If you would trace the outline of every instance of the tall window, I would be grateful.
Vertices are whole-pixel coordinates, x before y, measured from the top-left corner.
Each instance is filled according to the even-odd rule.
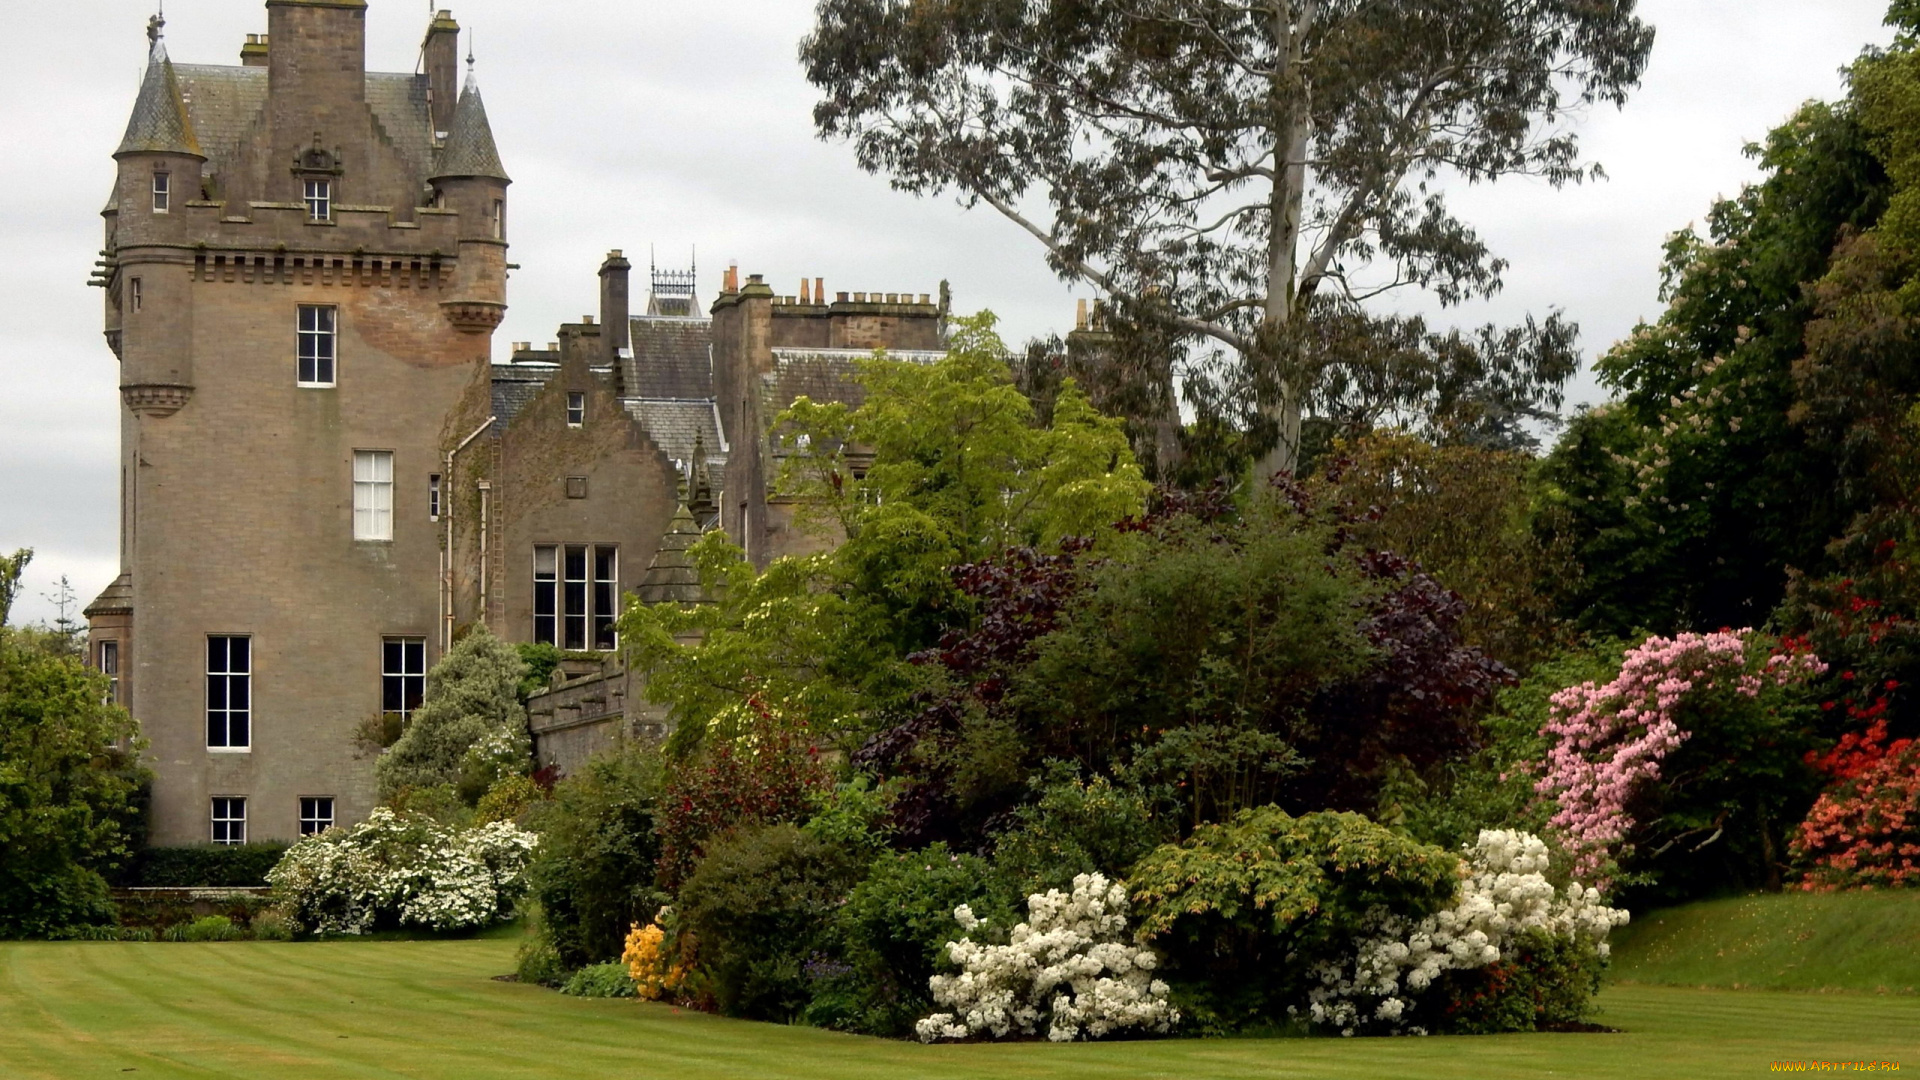
[[[214,797],[211,801],[211,842],[217,845],[241,845],[246,843],[246,799],[242,797]]]
[[[362,541],[390,541],[393,537],[393,454],[388,451],[355,450],[354,455],[353,492],[354,520],[354,539]]]
[[[580,427],[584,424],[585,401],[585,393],[576,391],[567,393],[566,420],[569,427]]]
[[[334,798],[331,796],[299,797],[299,827],[301,836],[310,836],[322,833],[335,824]]]
[[[330,180],[321,179],[309,179],[304,182],[304,197],[310,221],[330,221],[332,204]]]
[[[550,546],[535,547],[534,584],[534,636],[537,643],[556,644],[557,594],[557,548]]]
[[[382,712],[408,717],[420,704],[424,694],[425,662],[425,644],[422,638],[389,638],[382,639]]]
[[[494,199],[492,205],[492,226],[494,239],[504,239],[504,200]]]
[[[250,750],[251,720],[251,661],[250,638],[243,636],[209,636],[208,640],[206,678],[207,746],[216,750]]]
[[[592,624],[593,648],[599,650],[613,650],[616,646],[615,620],[618,613],[618,549],[610,546],[598,546],[593,549],[594,567],[594,581],[592,603]]]
[[[108,688],[105,698],[107,704],[118,704],[120,700],[120,663],[119,642],[111,640],[102,640],[97,647],[97,668],[108,679]]]
[[[154,213],[168,213],[170,209],[170,174],[165,172],[157,172],[153,174],[152,191],[152,208]]]
[[[128,300],[130,312],[139,313],[143,307],[143,292],[142,279],[136,277],[129,279],[129,291]]]
[[[611,650],[618,644],[615,623],[619,613],[618,548],[611,545],[556,545],[535,547],[534,600],[534,640],[572,650]]]
[[[298,364],[297,381],[300,386],[329,387],[336,384],[337,310],[330,306],[300,305],[298,316]]]
[[[429,512],[430,520],[438,521],[442,514],[442,478],[440,474],[431,474],[429,478]]]

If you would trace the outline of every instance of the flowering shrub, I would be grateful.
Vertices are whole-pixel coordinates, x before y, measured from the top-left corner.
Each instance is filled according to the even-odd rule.
[[[643,927],[636,924],[627,938],[622,957],[638,997],[647,1000],[657,1000],[677,990],[685,980],[689,966],[683,962],[674,962],[667,949],[665,932],[657,920]]]
[[[754,715],[752,726],[738,738],[711,740],[701,759],[672,773],[662,799],[663,812],[657,823],[660,848],[657,876],[661,888],[677,889],[693,871],[711,838],[728,830],[809,818],[820,794],[830,786],[830,777],[808,740],[755,699],[748,700]]]
[[[299,933],[360,934],[376,929],[399,927],[450,930],[484,926],[505,918],[523,890],[524,872],[539,838],[504,821],[469,829],[449,828],[421,815],[400,815],[382,807],[357,826],[331,829],[295,844],[267,876],[292,928]]]
[[[1512,970],[1525,966],[1527,955],[1572,945],[1574,954],[1605,960],[1609,930],[1628,921],[1628,912],[1601,904],[1598,891],[1572,882],[1563,894],[1547,880],[1548,848],[1538,837],[1522,832],[1486,830],[1465,851],[1458,894],[1450,907],[1418,920],[1381,908],[1372,913],[1373,930],[1359,940],[1353,957],[1318,965],[1308,1011],[1313,1022],[1338,1028],[1344,1036],[1364,1032],[1424,1034],[1447,1023],[1464,1003],[1459,995],[1440,994],[1442,977],[1449,972],[1492,971],[1495,997],[1510,989]],[[1531,1030],[1539,1020],[1577,1020],[1580,1007],[1594,987],[1589,984],[1571,1016],[1553,1016],[1556,1010],[1534,1007],[1508,1011],[1507,1029]],[[1577,981],[1577,973],[1560,972],[1560,982]]]
[[[959,975],[931,977],[929,984],[935,1003],[951,1011],[932,1014],[916,1024],[916,1032],[925,1042],[980,1036],[1035,1035],[1044,1022],[1050,1041],[1098,1038],[1126,1028],[1165,1034],[1181,1019],[1170,1002],[1168,985],[1151,975],[1159,963],[1153,951],[1125,940],[1128,900],[1125,888],[1096,873],[1076,876],[1070,897],[1055,890],[1028,897],[1029,920],[1014,927],[1006,945],[981,944],[969,937],[947,944],[948,957],[962,969]],[[965,904],[955,909],[954,918],[970,933],[985,925]]]
[[[1798,685],[1825,672],[1826,664],[1791,642],[1769,651],[1767,639],[1750,630],[1649,638],[1626,654],[1618,675],[1603,685],[1590,680],[1554,694],[1543,733],[1551,743],[1537,791],[1558,800],[1551,824],[1564,835],[1575,857],[1575,871],[1608,888],[1618,864],[1633,850],[1628,838],[1648,822],[1635,818],[1641,797],[1655,781],[1675,781],[1668,762],[1705,722],[1716,727],[1705,754],[1713,758],[1711,779],[1723,787],[1738,786],[1724,766],[1776,768],[1772,761],[1741,760],[1747,743],[1777,750],[1781,743],[1779,703],[1762,699],[1767,692]],[[1683,821],[1674,840],[1697,832],[1711,843],[1722,835],[1741,795],[1724,791],[1721,805],[1702,808],[1705,821]]]
[[[1864,734],[1846,736],[1820,763],[1839,781],[1819,798],[1794,840],[1794,853],[1811,863],[1802,886],[1807,889],[1920,885],[1920,787],[1920,745],[1910,738],[1887,742],[1886,722],[1880,719]]]

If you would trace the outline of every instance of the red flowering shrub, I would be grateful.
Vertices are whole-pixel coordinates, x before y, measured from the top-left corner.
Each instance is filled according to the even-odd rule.
[[[693,870],[711,841],[729,830],[805,819],[811,814],[814,795],[830,786],[831,778],[814,745],[800,732],[782,723],[755,697],[747,702],[757,717],[748,732],[732,740],[714,740],[696,760],[680,766],[667,781],[659,830],[661,847],[655,880],[662,889],[677,890]]]
[[[1815,764],[1838,780],[1823,794],[1801,826],[1793,846],[1796,855],[1809,864],[1803,884],[1805,890],[1920,885],[1920,745],[1912,739],[1887,740],[1887,723],[1881,718],[1864,733],[1846,735],[1832,751],[1814,760]]]

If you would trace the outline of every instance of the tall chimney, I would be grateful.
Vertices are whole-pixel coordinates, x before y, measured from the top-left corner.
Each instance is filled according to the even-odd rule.
[[[439,10],[430,24],[423,46],[424,66],[429,79],[432,123],[436,137],[450,130],[459,92],[458,80],[458,43],[460,27],[449,10]]]
[[[269,201],[292,202],[300,199],[300,182],[285,165],[313,149],[340,157],[331,164],[358,186],[350,196],[336,190],[335,201],[378,204],[384,193],[368,189],[369,166],[362,117],[366,98],[365,0],[267,0],[271,47],[268,54],[269,90],[268,116],[272,127],[272,168],[267,170],[267,189],[259,194]]]
[[[624,258],[621,250],[610,251],[599,272],[601,282],[600,317],[603,328],[601,336],[606,360],[613,368],[617,386],[624,380],[620,353],[630,347],[630,262]],[[627,390],[622,386],[619,391],[624,394]]]

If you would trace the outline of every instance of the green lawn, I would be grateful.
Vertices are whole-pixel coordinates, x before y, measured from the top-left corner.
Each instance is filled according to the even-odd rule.
[[[1920,890],[1820,894],[1792,893],[1710,901],[1639,916],[1616,937],[1614,977],[1626,981],[1670,985],[1768,989],[1881,991],[1912,994],[1920,987]]]
[[[1143,1078],[1352,1077],[1356,1078],[1747,1077],[1765,1073],[1772,1059],[1887,1059],[1920,1068],[1920,996],[1813,994],[1634,986],[1608,990],[1601,1019],[1626,1033],[1416,1040],[1193,1040],[1064,1046],[1038,1044],[928,1047],[732,1021],[631,1001],[585,1001],[489,978],[511,967],[512,941],[183,944],[15,943],[0,945],[0,1078],[355,1077],[742,1080],[759,1077],[1044,1080]]]

